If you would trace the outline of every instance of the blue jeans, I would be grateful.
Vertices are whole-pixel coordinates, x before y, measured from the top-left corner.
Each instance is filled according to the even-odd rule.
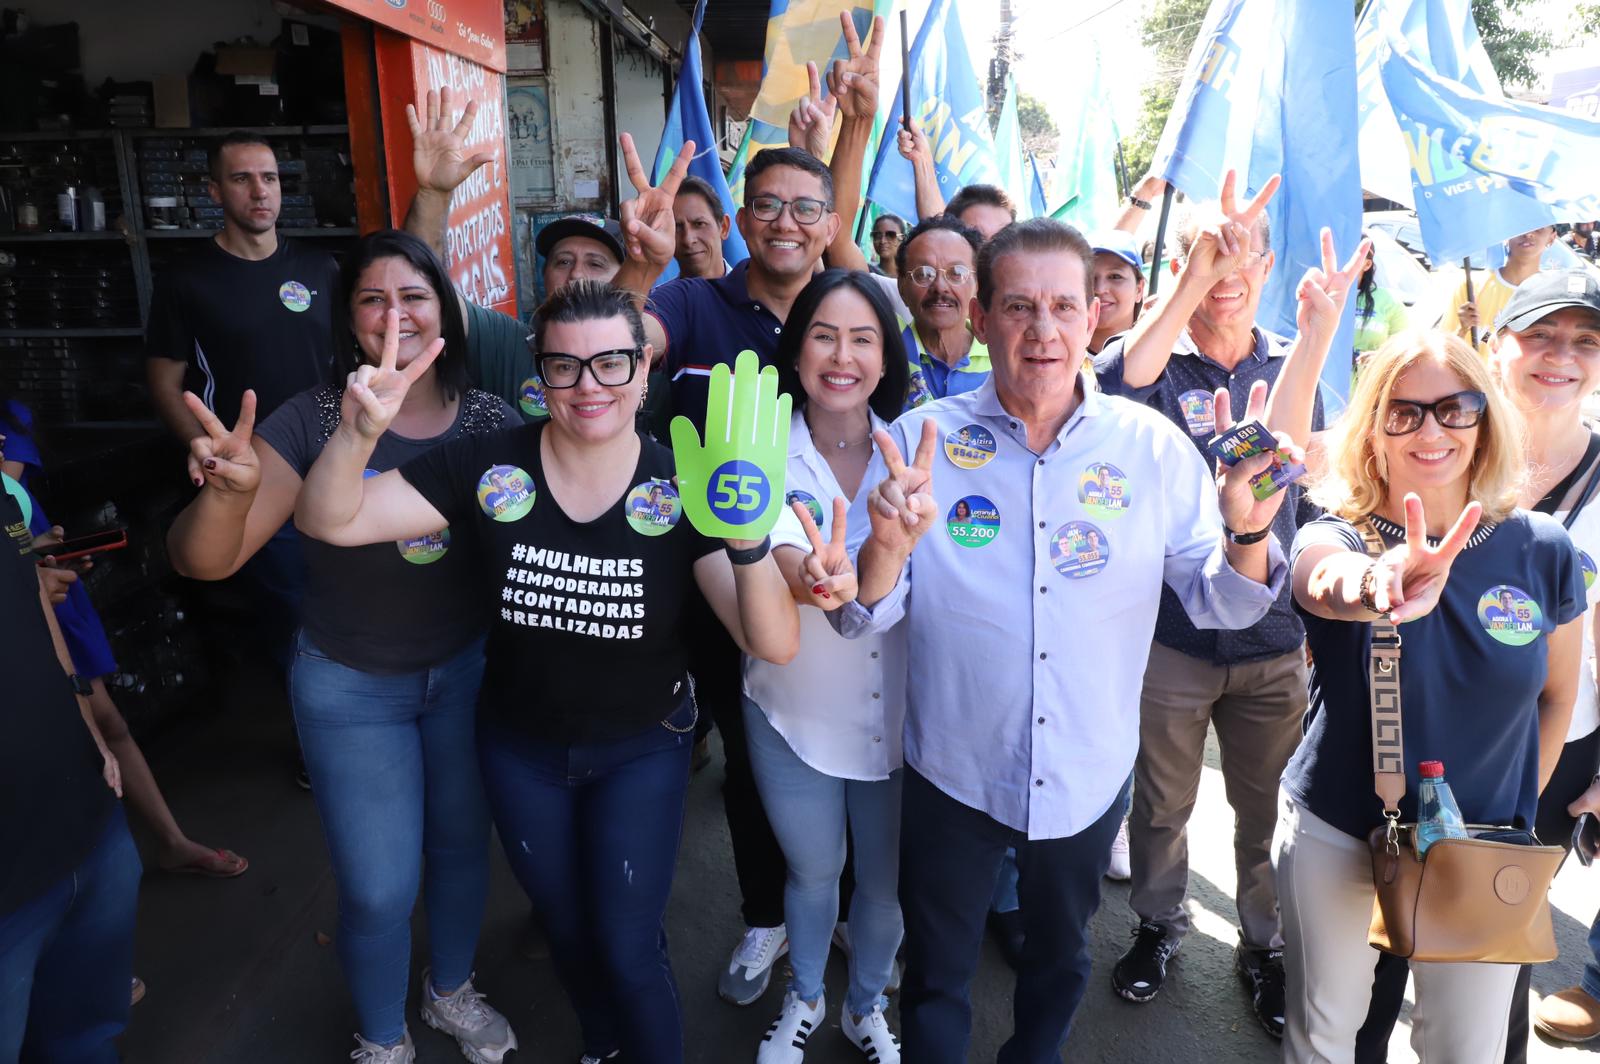
[[[756,703],[745,697],[743,704],[749,753],[762,801],[788,864],[784,908],[793,977],[790,987],[806,1001],[816,1001],[823,991],[824,970],[839,909],[839,880],[846,864],[846,830],[853,836],[855,887],[848,912],[852,952],[846,1004],[854,1015],[865,1015],[884,1002],[883,991],[890,981],[904,928],[897,894],[902,769],[883,781],[861,781],[836,778],[815,770],[798,756]]]
[[[619,1049],[629,1064],[679,1064],[683,1059],[682,1013],[668,954],[664,920],[680,841],[696,714],[692,698],[663,722],[638,735],[611,741],[572,744],[540,740],[485,722],[478,746],[484,781],[506,857],[544,925],[560,979],[580,1020],[586,1054],[602,1058]]]
[[[905,1059],[920,1064],[964,1064],[971,1033],[970,988],[999,867],[1008,846],[1016,849],[1025,944],[1013,999],[1013,1036],[999,1049],[998,1064],[1056,1064],[1091,969],[1087,927],[1100,901],[1101,881],[1125,806],[1131,779],[1103,815],[1074,836],[1036,841],[945,794],[909,766],[905,770],[901,840],[901,900],[905,916],[907,966],[900,1004]]]
[[[411,957],[410,926],[419,886],[423,885],[434,986],[449,992],[470,978],[487,896],[489,817],[475,751],[475,707],[484,662],[482,641],[434,668],[394,676],[360,671],[326,658],[303,634],[299,636],[290,685],[295,718],[338,889],[339,923],[336,945],[354,1001],[362,1037],[384,1046],[402,1039]]]
[[[0,918],[0,1061],[36,1064],[113,1064],[120,1059],[112,1042],[126,1027],[130,1006],[135,913],[142,866],[119,803],[113,808],[97,844],[75,870],[34,900]]]

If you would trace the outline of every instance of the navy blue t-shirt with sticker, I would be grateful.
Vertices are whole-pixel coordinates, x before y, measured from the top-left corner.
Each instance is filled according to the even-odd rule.
[[[687,636],[694,598],[693,563],[723,546],[692,529],[673,485],[672,452],[644,435],[630,487],[597,518],[583,523],[570,519],[546,486],[539,442],[549,422],[539,422],[496,433],[453,441],[401,465],[401,475],[449,521],[452,528],[471,532],[486,581],[479,587],[493,616],[480,704],[490,719],[546,742],[604,741],[636,734],[671,716],[687,694]]]
[[[1532,825],[1538,798],[1538,699],[1547,678],[1547,640],[1556,627],[1581,616],[1586,601],[1579,555],[1559,522],[1542,514],[1517,511],[1500,525],[1480,527],[1454,563],[1438,606],[1426,616],[1402,625],[1401,679],[1406,792],[1400,807],[1402,821],[1415,821],[1421,760],[1440,760],[1467,823]],[[1284,786],[1294,800],[1343,832],[1362,838],[1382,821],[1381,804],[1374,793],[1367,677],[1371,624],[1323,619],[1300,608],[1313,660],[1307,732],[1283,775]],[[1307,547],[1324,544],[1366,553],[1359,530],[1341,518],[1327,514],[1305,525],[1294,540],[1292,566]],[[1387,547],[1404,541],[1403,529],[1379,517],[1373,520]]]

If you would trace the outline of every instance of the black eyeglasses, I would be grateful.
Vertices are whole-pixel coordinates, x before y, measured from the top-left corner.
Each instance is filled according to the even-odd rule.
[[[795,222],[805,226],[813,225],[821,219],[828,208],[828,204],[822,200],[806,197],[802,197],[787,201],[775,196],[767,195],[760,195],[752,198],[747,205],[751,213],[759,220],[770,222],[777,219],[787,205]]]
[[[1466,429],[1479,425],[1487,406],[1487,397],[1483,392],[1469,390],[1452,394],[1430,403],[1396,399],[1390,399],[1383,429],[1388,436],[1399,436],[1417,432],[1422,426],[1426,415],[1430,412],[1441,427],[1452,429]]]
[[[615,387],[629,384],[636,374],[641,352],[637,347],[603,351],[587,358],[556,352],[544,352],[536,359],[540,378],[546,389],[566,389],[576,387],[586,367],[596,382],[602,386]]]
[[[951,287],[958,287],[974,279],[976,273],[970,268],[960,263],[940,269],[925,265],[918,266],[908,271],[907,275],[913,284],[922,288],[931,287],[937,278],[942,276]]]

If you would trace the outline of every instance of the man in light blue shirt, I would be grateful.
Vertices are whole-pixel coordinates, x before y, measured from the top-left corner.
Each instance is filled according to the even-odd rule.
[[[1153,410],[1085,388],[1080,372],[1098,310],[1089,288],[1094,254],[1079,233],[1059,222],[1038,218],[1003,229],[980,253],[971,324],[992,355],[993,377],[978,390],[929,403],[901,417],[879,442],[891,471],[871,496],[872,533],[859,552],[860,599],[835,615],[846,635],[880,629],[907,615],[910,643],[900,881],[908,964],[901,1002],[906,1059],[928,1064],[964,1062],[970,1033],[969,991],[996,871],[1008,845],[1017,848],[1026,939],[1015,995],[1015,1032],[998,1057],[1004,1064],[1056,1062],[1090,972],[1086,927],[1095,909],[1137,751],[1139,694],[1162,585],[1172,588],[1196,623],[1214,627],[1247,627],[1268,609],[1286,573],[1282,553],[1268,531],[1282,494],[1257,502],[1246,481],[1270,462],[1270,454],[1245,459],[1215,479],[1182,433]],[[1112,500],[1087,488],[1103,464],[1119,489]],[[1259,417],[1267,394],[1260,388],[1245,415]],[[1223,428],[1231,423],[1224,394],[1216,402]],[[916,445],[916,461],[908,467],[899,457]]]

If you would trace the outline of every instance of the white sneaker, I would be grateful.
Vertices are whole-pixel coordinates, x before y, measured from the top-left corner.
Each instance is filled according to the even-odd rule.
[[[517,1048],[518,1042],[505,1017],[489,1005],[469,980],[447,996],[435,996],[428,969],[424,969],[422,976],[422,990],[421,1017],[427,1025],[454,1038],[464,1057],[475,1064],[501,1064],[507,1053]]]
[[[808,1004],[792,989],[786,994],[781,1012],[763,1037],[756,1056],[756,1064],[802,1064],[806,1041],[822,1022],[825,1014],[825,996],[821,994],[814,1005]]]
[[[841,1026],[849,1041],[863,1052],[870,1064],[900,1064],[901,1058],[900,1042],[889,1027],[881,1006],[877,1006],[857,1023],[847,1004],[841,1011]]]
[[[381,1046],[368,1041],[359,1035],[355,1035],[359,1047],[350,1054],[350,1058],[358,1064],[415,1064],[415,1049],[408,1029],[404,1035],[402,1042],[393,1046]]]
[[[764,994],[769,984],[772,969],[777,960],[788,952],[789,945],[785,926],[781,924],[773,928],[747,927],[741,942],[735,949],[726,968],[719,975],[718,991],[722,998],[736,1005],[744,1006],[752,1004]]]
[[[1131,880],[1131,864],[1128,819],[1123,818],[1111,847],[1109,865],[1105,877],[1118,882]]]

